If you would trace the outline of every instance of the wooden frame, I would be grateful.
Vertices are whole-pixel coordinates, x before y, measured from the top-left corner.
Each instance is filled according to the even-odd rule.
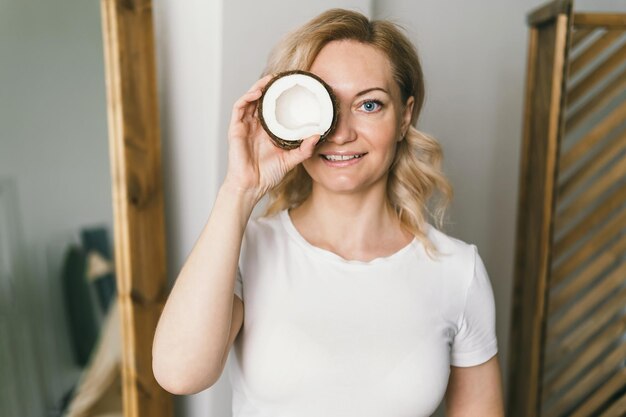
[[[123,356],[122,372],[124,417],[163,417],[172,415],[172,396],[162,389],[155,380],[152,370],[152,344],[156,325],[167,295],[164,211],[162,184],[160,135],[158,111],[152,9],[152,0],[101,0],[105,57],[109,137],[113,196],[115,255],[119,305],[122,324]]]
[[[626,33],[626,14],[608,13],[574,13],[572,0],[556,0],[528,14],[529,34],[528,60],[519,192],[513,304],[509,358],[508,417],[552,417],[621,416],[626,414],[626,341],[626,315],[622,312],[626,301],[626,213],[622,209],[626,203],[626,131],[623,127],[626,120],[626,70],[620,69],[626,60],[626,42],[620,42]]]
[[[509,361],[508,416],[537,417],[539,403],[537,382],[540,378],[542,346],[542,334],[545,321],[545,296],[548,279],[550,255],[549,244],[552,239],[552,223],[559,130],[562,120],[562,85],[564,77],[565,46],[573,2],[559,0],[533,12],[527,20],[530,25],[522,153],[519,190],[515,274]],[[539,50],[540,41],[548,47]],[[514,348],[523,345],[524,350]]]

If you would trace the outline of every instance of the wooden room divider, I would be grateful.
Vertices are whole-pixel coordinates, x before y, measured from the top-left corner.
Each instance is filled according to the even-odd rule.
[[[100,0],[103,28],[113,199],[116,276],[122,328],[122,381],[124,417],[173,417],[173,397],[157,384],[152,369],[152,345],[156,327],[168,293],[163,185],[163,176],[161,170],[161,141],[157,95],[156,59],[152,7],[152,0]]]
[[[527,17],[530,26],[524,123],[519,191],[514,287],[508,382],[508,417],[545,417],[626,416],[626,14],[575,13],[572,0],[558,0],[532,12]]]

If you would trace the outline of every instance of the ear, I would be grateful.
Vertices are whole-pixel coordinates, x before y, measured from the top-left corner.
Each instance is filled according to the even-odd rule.
[[[415,101],[413,96],[410,96],[407,100],[403,111],[401,125],[401,134],[402,132],[401,138],[404,138],[408,130],[410,125]]]

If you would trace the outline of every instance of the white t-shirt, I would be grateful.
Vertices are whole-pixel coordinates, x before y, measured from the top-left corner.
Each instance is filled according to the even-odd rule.
[[[438,249],[447,254],[434,261],[428,257],[420,241],[416,239],[392,255],[365,262],[345,259],[332,252],[310,245],[295,228],[286,210],[271,217],[251,220],[246,228],[240,256],[235,292],[244,302],[244,324],[233,348],[234,356],[229,371],[233,392],[233,417],[413,417],[430,416],[440,404],[446,391],[451,365],[465,367],[484,363],[497,353],[494,298],[488,275],[475,246],[449,236],[429,225],[427,235]]]

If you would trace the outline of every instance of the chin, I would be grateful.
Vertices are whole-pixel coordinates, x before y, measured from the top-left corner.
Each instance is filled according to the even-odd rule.
[[[351,187],[345,186],[347,187],[329,186],[324,186],[323,188],[328,191],[336,194],[347,195],[354,194],[361,190],[357,187]]]
[[[319,187],[329,192],[333,193],[347,195],[362,192],[375,186],[376,182],[368,182],[351,178],[332,178],[334,179],[320,181],[313,179],[313,187]]]
[[[358,170],[350,172],[330,171],[325,166],[319,167],[305,164],[304,167],[311,178],[313,183],[313,187],[319,187],[329,192],[340,194],[350,194],[362,192],[378,185],[382,180],[386,185],[387,176],[384,171],[375,173],[370,171],[370,175],[366,175]]]

